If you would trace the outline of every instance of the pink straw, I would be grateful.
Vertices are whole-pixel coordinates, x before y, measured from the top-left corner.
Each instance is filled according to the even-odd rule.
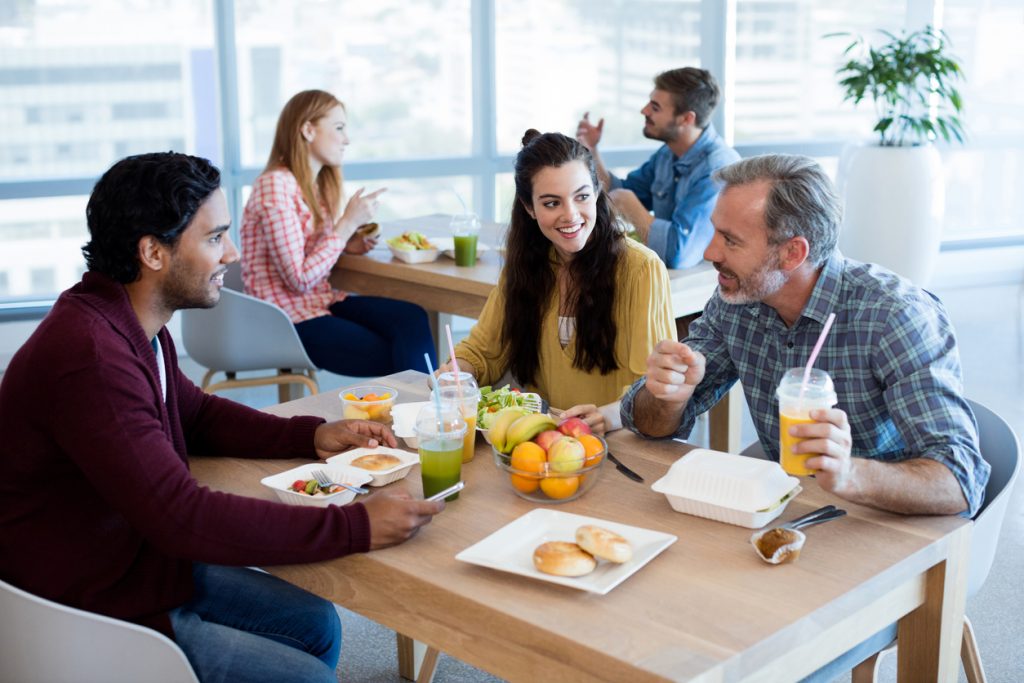
[[[460,378],[460,372],[455,354],[453,340],[450,327],[450,324],[446,324],[445,326],[451,359],[454,369],[457,393],[461,400],[462,396]]]
[[[798,399],[798,405],[802,403],[802,399],[806,388],[809,382],[812,367],[820,352],[825,340],[836,317],[834,313],[830,313],[811,353],[804,371],[803,378]]]

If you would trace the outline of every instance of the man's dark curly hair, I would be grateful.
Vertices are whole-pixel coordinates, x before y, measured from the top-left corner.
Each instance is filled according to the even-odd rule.
[[[86,209],[88,227],[91,239],[82,249],[89,270],[102,273],[123,284],[136,281],[141,275],[137,254],[139,239],[151,234],[164,244],[173,248],[205,200],[220,187],[220,171],[205,159],[180,153],[166,152],[145,154],[128,157],[114,164],[96,183]]]

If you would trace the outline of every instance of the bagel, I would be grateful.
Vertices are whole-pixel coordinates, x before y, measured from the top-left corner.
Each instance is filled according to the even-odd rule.
[[[591,555],[580,548],[577,544],[563,541],[550,541],[542,544],[536,548],[533,554],[534,565],[539,571],[557,576],[576,577],[586,575],[595,569],[596,561]]]
[[[355,458],[349,464],[353,466],[368,470],[379,471],[390,469],[403,463],[401,459],[393,455],[381,453],[372,453]]]
[[[616,563],[623,563],[629,561],[632,557],[632,549],[628,540],[609,530],[593,525],[585,525],[578,528],[575,535],[576,543],[586,552],[596,557]]]

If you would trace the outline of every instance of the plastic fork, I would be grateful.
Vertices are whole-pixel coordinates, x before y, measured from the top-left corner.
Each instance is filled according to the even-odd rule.
[[[519,394],[523,401],[521,405],[532,413],[538,413],[543,412],[543,402],[539,394],[529,392]]]
[[[333,482],[330,478],[323,470],[314,470],[310,473],[320,486],[324,487],[328,487],[332,485],[338,485],[344,488],[359,494],[365,494],[369,492],[366,488],[355,486],[342,482]]]

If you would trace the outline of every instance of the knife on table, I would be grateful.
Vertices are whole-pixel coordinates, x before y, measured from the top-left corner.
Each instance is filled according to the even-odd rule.
[[[644,482],[644,478],[626,466],[609,451],[607,454],[608,459],[615,464],[616,469],[635,482]]]

